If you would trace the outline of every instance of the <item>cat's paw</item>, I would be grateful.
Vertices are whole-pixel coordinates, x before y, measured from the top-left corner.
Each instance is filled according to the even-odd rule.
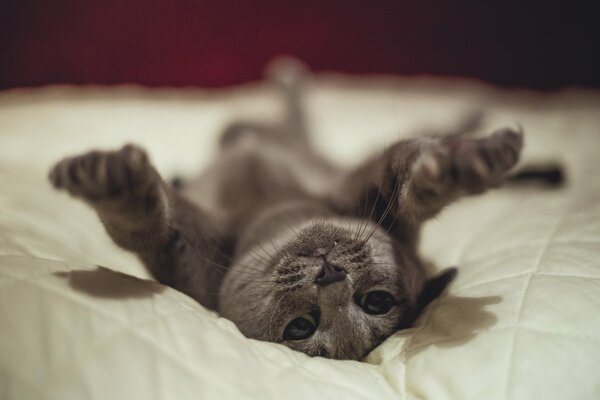
[[[474,139],[455,137],[440,141],[425,148],[417,158],[412,167],[411,180],[412,189],[419,200],[433,199],[447,194],[463,192],[468,193],[479,193],[490,187],[496,186],[507,172],[518,162],[523,145],[523,133],[521,129],[517,130],[507,128],[496,131],[486,138]]]
[[[50,171],[49,178],[54,187],[65,190],[74,196],[92,202],[108,200],[116,200],[134,197],[141,195],[154,185],[158,184],[159,179],[155,171],[149,163],[148,158],[144,150],[134,145],[127,145],[117,151],[104,152],[94,151],[78,156],[67,158],[57,163]]]
[[[507,172],[517,164],[523,147],[523,132],[520,127],[517,129],[505,128],[496,131],[486,138],[478,139],[458,145],[455,155],[456,175],[458,185],[467,192],[476,193],[499,184]]]

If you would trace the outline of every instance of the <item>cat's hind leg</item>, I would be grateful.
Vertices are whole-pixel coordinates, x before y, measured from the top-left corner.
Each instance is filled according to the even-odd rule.
[[[271,123],[248,120],[237,120],[226,126],[220,137],[220,143],[222,149],[245,138],[252,137],[290,144],[298,148],[310,149],[309,138],[304,107],[304,93],[309,74],[307,67],[298,60],[288,57],[281,57],[270,63],[265,72],[269,84],[275,88],[281,98],[283,106],[283,117],[280,121]]]

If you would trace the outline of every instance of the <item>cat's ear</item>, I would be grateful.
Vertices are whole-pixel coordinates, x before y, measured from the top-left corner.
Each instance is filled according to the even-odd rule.
[[[438,274],[428,280],[424,285],[418,297],[417,306],[421,311],[435,299],[440,296],[445,289],[454,279],[457,275],[458,272],[456,268],[452,267],[443,270]]]
[[[434,300],[441,295],[446,288],[453,280],[456,276],[458,272],[456,268],[452,267],[443,270],[435,276],[428,279],[422,287],[420,293],[418,294],[416,304],[405,314],[403,319],[399,325],[399,329],[404,329],[412,326],[416,320],[423,312],[426,307]]]

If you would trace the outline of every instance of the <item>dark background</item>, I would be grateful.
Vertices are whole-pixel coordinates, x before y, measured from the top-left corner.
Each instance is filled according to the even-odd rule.
[[[573,85],[599,87],[599,16],[589,2],[558,2],[432,1],[364,1],[344,0],[301,1],[97,0],[0,0],[0,88],[41,85],[51,83],[103,84],[136,83],[153,86],[188,86],[219,87],[259,79],[264,64],[276,54],[293,54],[308,63],[315,70],[333,70],[359,74],[370,73],[421,74],[476,77],[502,85],[550,89]]]

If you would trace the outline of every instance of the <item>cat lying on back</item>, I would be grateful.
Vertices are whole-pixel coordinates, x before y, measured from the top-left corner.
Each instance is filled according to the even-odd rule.
[[[410,326],[425,306],[442,292],[457,272],[453,268],[431,277],[416,251],[421,225],[461,195],[480,193],[499,182],[518,161],[523,143],[522,132],[504,128],[480,139],[459,134],[398,141],[382,153],[351,170],[339,169],[315,153],[310,145],[300,105],[301,74],[293,63],[280,68],[274,76],[285,97],[289,115],[279,127],[240,122],[231,125],[222,135],[220,155],[200,178],[179,191],[165,184],[142,148],[130,144],[117,151],[94,151],[60,161],[49,174],[53,185],[89,203],[96,211],[112,240],[136,254],[157,280],[187,294],[235,323],[247,337],[280,343],[310,355],[342,359],[359,359],[396,331]]]

